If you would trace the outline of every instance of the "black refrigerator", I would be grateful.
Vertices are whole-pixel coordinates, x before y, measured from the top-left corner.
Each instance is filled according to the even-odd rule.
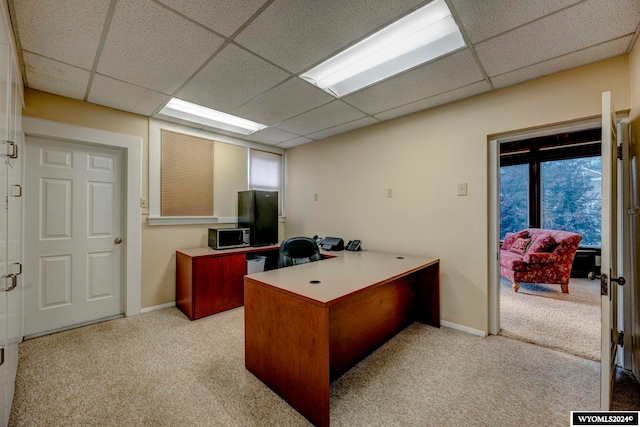
[[[251,246],[264,246],[278,243],[278,191],[272,191],[248,190],[238,192],[238,228],[250,228],[250,242]]]

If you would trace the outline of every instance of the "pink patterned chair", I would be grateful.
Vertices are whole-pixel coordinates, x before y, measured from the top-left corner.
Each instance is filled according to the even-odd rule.
[[[507,233],[501,246],[500,257],[500,275],[512,282],[512,287],[516,293],[519,289],[521,282],[530,283],[561,284],[562,293],[568,293],[568,287],[572,264],[582,236],[572,232],[533,228],[529,228],[515,233]]]

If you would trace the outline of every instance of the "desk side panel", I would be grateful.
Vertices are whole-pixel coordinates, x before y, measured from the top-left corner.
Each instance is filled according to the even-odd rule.
[[[412,322],[414,302],[413,277],[407,276],[370,289],[345,299],[330,307],[329,323],[330,333],[330,354],[331,380],[336,379]]]
[[[329,426],[329,399],[330,387],[329,360],[328,317],[326,308],[317,306],[257,283],[245,277],[245,367],[316,426]]]
[[[440,281],[439,262],[413,273],[415,294],[416,301],[414,315],[414,320],[436,327],[440,327],[440,296],[439,298]]]
[[[193,258],[190,256],[176,251],[176,306],[191,320],[193,320],[195,316],[194,310],[193,287]]]

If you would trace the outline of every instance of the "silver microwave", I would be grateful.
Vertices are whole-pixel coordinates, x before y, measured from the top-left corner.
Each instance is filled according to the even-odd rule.
[[[218,229],[210,228],[208,236],[208,246],[214,249],[223,249],[245,247],[250,246],[250,228],[220,228]]]

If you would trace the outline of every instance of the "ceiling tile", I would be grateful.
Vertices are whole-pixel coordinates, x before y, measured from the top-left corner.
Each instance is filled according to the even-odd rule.
[[[288,78],[290,74],[272,65],[260,58],[230,43],[183,88],[176,94],[178,98],[221,111],[230,112],[265,91]]]
[[[205,2],[198,0],[158,0],[162,3],[201,24],[225,36],[230,36],[243,24],[263,5],[265,0],[247,0],[239,1],[217,0],[209,0]]]
[[[23,52],[24,65],[29,87],[35,89],[67,97],[82,100],[85,95],[91,72],[46,58],[26,52]]]
[[[604,42],[633,33],[640,19],[640,2],[636,0],[590,0],[482,43],[475,46],[477,53],[489,76],[498,75]]]
[[[563,56],[491,78],[492,82],[496,88],[500,88],[555,73],[561,71],[599,61],[616,56],[624,54],[628,46],[632,36],[629,36],[606,43],[602,44]]]
[[[254,133],[243,138],[244,139],[257,142],[271,144],[275,144],[290,140],[298,137],[298,135],[276,128],[270,127]]]
[[[376,114],[375,117],[381,120],[387,120],[391,119],[444,104],[476,95],[491,90],[489,85],[485,80],[457,89],[418,101]]]
[[[297,77],[295,77],[250,101],[231,113],[235,115],[269,125],[283,121],[294,116],[332,101],[334,97]]]
[[[497,0],[489,1],[467,0],[451,0],[454,8],[460,19],[463,26],[472,42],[475,43],[497,35],[576,3],[582,0]]]
[[[72,1],[48,0],[17,0],[12,2],[12,18],[16,21],[16,26],[22,49],[88,70],[92,68],[108,11],[110,0],[94,0]]]
[[[261,56],[296,74],[303,71],[373,31],[398,18],[419,4],[424,0],[398,0],[394,1],[382,0],[327,0],[323,1],[311,0],[276,0],[242,32],[234,40]]]
[[[420,100],[424,98],[465,86],[478,81],[483,80],[483,76],[473,56],[467,48],[459,52],[429,63],[358,92],[344,98],[345,101],[368,113],[373,114]]]
[[[283,143],[277,144],[276,145],[277,147],[286,149],[305,144],[311,142],[315,141],[314,140],[304,137],[300,137]]]
[[[277,125],[278,128],[300,135],[305,135],[355,120],[365,116],[366,115],[339,100],[336,100],[328,104],[302,114]]]
[[[379,123],[379,120],[371,117],[365,117],[360,119],[317,132],[310,134],[306,135],[306,136],[315,140],[323,139],[332,136],[340,134],[354,130],[360,128]]]
[[[94,77],[89,95],[87,100],[93,103],[139,114],[149,116],[160,106],[168,100],[169,96],[152,91],[148,89],[122,82],[97,74]]]
[[[154,90],[163,93],[171,94],[205,62],[224,41],[220,37],[148,0],[142,1],[118,1],[98,66],[99,73]]]

